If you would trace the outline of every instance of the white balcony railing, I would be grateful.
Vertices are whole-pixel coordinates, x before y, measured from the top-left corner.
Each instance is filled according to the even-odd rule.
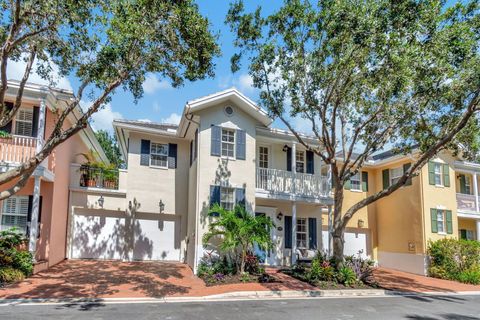
[[[291,173],[293,172],[283,170],[266,168],[257,168],[256,177],[256,188],[275,194],[292,194],[298,196],[310,197],[314,198],[329,197],[331,187],[328,177],[317,175],[301,173]]]
[[[32,157],[36,155],[36,149],[38,141],[38,138],[34,137],[12,135],[4,138],[0,138],[0,162],[17,163],[24,162]]]
[[[468,211],[476,211],[476,199],[475,195],[457,193],[456,197],[457,201],[457,209]]]

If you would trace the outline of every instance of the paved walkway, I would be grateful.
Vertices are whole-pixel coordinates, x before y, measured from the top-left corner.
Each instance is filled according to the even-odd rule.
[[[220,294],[238,291],[266,291],[289,290],[316,290],[315,287],[273,270],[269,270],[278,281],[264,284],[253,283],[229,284],[211,287],[206,287],[202,280],[194,276],[190,268],[184,264],[171,262],[130,262],[108,261],[78,260],[67,260],[47,270],[37,274],[20,283],[11,285],[0,289],[0,299],[71,298],[133,298],[179,296],[202,296]]]
[[[375,279],[382,288],[395,291],[414,292],[452,292],[450,293],[460,292],[475,291],[480,292],[480,285],[473,285],[465,284],[453,281],[444,280],[428,277],[418,275],[385,268],[377,268],[374,272]]]

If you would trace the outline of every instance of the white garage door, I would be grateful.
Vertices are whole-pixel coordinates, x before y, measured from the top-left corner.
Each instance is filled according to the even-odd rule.
[[[135,219],[128,218],[122,213],[93,213],[87,214],[74,214],[72,227],[71,258],[111,259],[132,260],[165,260],[180,261],[180,219],[166,220],[154,214],[137,214]]]
[[[362,252],[361,256],[365,258],[370,256],[369,247],[369,243],[368,234],[364,233],[345,232],[344,237],[345,242],[344,247],[344,255],[347,256],[356,255],[360,252]],[[322,231],[322,239],[324,244],[328,244],[328,231]]]

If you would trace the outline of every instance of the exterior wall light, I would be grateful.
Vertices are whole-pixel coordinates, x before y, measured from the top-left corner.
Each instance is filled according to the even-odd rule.
[[[104,202],[104,198],[102,194],[98,200],[98,205],[102,208],[103,208]]]
[[[163,213],[165,206],[165,205],[161,199],[160,198],[159,205],[160,213]]]
[[[283,217],[283,214],[280,212],[279,212],[276,217],[277,217],[277,220],[281,221]]]
[[[364,220],[360,219],[358,221],[358,228],[363,228],[364,226]]]
[[[282,150],[283,152],[287,152],[289,148],[288,145],[284,145],[283,149]]]

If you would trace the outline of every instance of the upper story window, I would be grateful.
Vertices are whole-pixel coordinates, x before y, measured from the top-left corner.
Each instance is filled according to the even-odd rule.
[[[27,228],[27,221],[29,205],[29,200],[28,196],[13,196],[8,198],[3,201],[1,216],[1,224],[0,229],[3,230],[9,229],[13,227],[17,228],[24,233],[26,232]]]
[[[235,203],[235,189],[233,188],[225,187],[221,187],[220,192],[220,204],[224,209],[229,210],[233,210]]]
[[[221,155],[225,157],[229,157],[234,158],[235,154],[235,132],[234,130],[226,129],[222,129],[221,144]]]
[[[443,179],[442,164],[438,163],[435,163],[434,166],[435,180],[435,184],[438,185],[443,185]]]
[[[168,144],[152,143],[151,142],[150,153],[150,165],[153,166],[158,167],[167,168],[168,164]]]
[[[305,153],[302,151],[296,151],[296,172],[304,173],[305,171]]]
[[[350,178],[351,190],[361,191],[362,190],[361,185],[361,179],[360,172],[357,172],[355,175]]]
[[[29,108],[20,108],[17,113],[15,117],[15,131],[14,131],[16,135],[27,136],[32,136],[33,126],[33,109]]]
[[[392,185],[398,182],[399,179],[403,176],[404,172],[404,168],[401,166],[396,168],[390,169],[390,185]]]
[[[268,168],[268,160],[269,154],[268,156],[269,151],[267,147],[260,146],[259,149],[259,167],[262,168]]]

